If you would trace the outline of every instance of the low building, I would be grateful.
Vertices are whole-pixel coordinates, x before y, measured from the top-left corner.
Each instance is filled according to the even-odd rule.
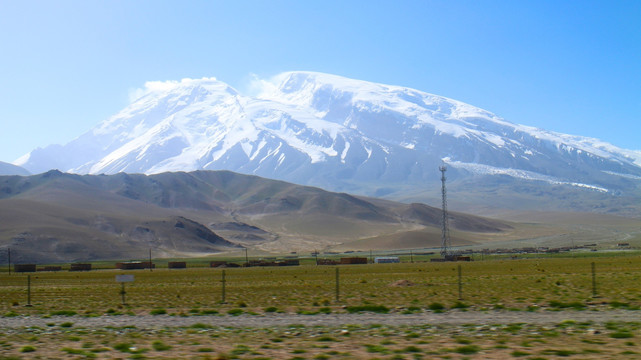
[[[386,257],[375,257],[374,262],[377,263],[400,263],[400,261],[399,257],[388,256]]]

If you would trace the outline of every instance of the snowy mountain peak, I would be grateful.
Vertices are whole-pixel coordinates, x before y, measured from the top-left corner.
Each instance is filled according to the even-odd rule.
[[[66,145],[55,145],[35,150],[20,160],[18,164],[35,173],[53,168],[80,173],[92,173],[188,171],[200,169],[229,170],[299,183],[321,186],[333,190],[346,190],[367,193],[368,189],[422,187],[427,179],[435,179],[435,171],[444,158],[449,159],[452,176],[505,175],[517,178],[603,190],[619,187],[641,177],[640,155],[594,139],[551,132],[509,122],[490,112],[455,100],[404,87],[380,84],[320,73],[299,71],[282,73],[269,80],[262,80],[262,92],[254,97],[242,95],[225,83],[211,78],[146,83],[143,89],[133,92],[135,98],[128,107]]]

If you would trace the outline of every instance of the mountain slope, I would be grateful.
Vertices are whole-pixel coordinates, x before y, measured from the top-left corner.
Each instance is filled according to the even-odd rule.
[[[0,175],[13,175],[26,176],[31,174],[25,169],[21,167],[11,164],[3,162],[0,162]]]
[[[111,174],[120,172],[153,174],[167,171],[218,170],[222,169],[341,191],[401,198],[421,195],[427,187],[438,185],[438,167],[443,161],[449,165],[448,177],[455,182],[490,176],[494,180],[509,177],[513,187],[525,182],[544,190],[558,186],[577,189],[593,203],[599,202],[593,193],[605,193],[612,198],[621,195],[637,197],[641,195],[641,152],[621,149],[595,139],[561,134],[510,123],[487,111],[450,99],[403,87],[379,84],[313,72],[288,72],[275,77],[258,97],[248,97],[216,79],[185,80],[149,87],[147,93],[122,111],[66,145],[55,145],[33,151],[16,162],[34,173],[54,168],[82,174]],[[550,204],[546,199],[541,199],[540,205]]]
[[[439,210],[420,204],[411,205],[364,198],[224,171],[206,171],[167,173],[148,176],[140,174],[79,175],[51,171],[30,177],[0,176],[0,248],[10,247],[17,261],[50,262],[110,259],[145,258],[149,249],[153,249],[154,257],[199,256],[249,247],[266,251],[280,252],[321,250],[373,237],[386,236],[381,246],[389,248],[406,248],[413,244],[403,242],[403,234],[409,232],[424,235],[426,246],[439,240]],[[514,229],[510,223],[453,212],[451,222],[453,230],[467,237],[458,243],[474,243],[476,238],[492,234],[503,239]]]

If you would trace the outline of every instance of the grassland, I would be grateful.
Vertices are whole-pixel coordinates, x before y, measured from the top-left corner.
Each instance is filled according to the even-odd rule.
[[[517,260],[492,258],[466,263],[413,263],[328,266],[303,265],[296,267],[225,268],[225,300],[223,304],[222,269],[192,267],[184,270],[163,269],[130,271],[108,270],[85,272],[31,273],[31,307],[27,307],[27,275],[0,273],[0,322],[27,317],[45,318],[47,326],[18,328],[1,326],[0,358],[21,357],[61,358],[278,358],[295,359],[364,358],[406,359],[433,358],[521,358],[525,359],[567,357],[586,358],[633,358],[641,353],[640,324],[629,322],[562,321],[577,313],[604,313],[624,310],[635,314],[641,305],[641,255],[637,253],[620,253],[615,256],[521,259]],[[307,326],[299,325],[256,327],[233,326],[236,316],[261,318],[302,314],[320,318],[329,314],[346,314],[355,312],[404,314],[477,312],[481,313],[508,312],[522,315],[523,320],[507,324],[450,325],[446,324],[355,324],[338,326]],[[153,316],[203,319],[201,323],[186,326],[154,327],[141,326],[86,328],[75,324],[81,318],[126,317],[136,324],[136,319]],[[560,313],[556,324],[538,325],[527,321],[529,315],[550,312]],[[121,304],[120,285],[114,280],[118,274],[134,274],[135,281],[126,285],[126,305]],[[229,326],[207,325],[207,316],[229,317]],[[596,270],[596,290],[593,286],[592,262]],[[337,302],[336,275],[338,267],[340,283]],[[459,289],[458,266],[461,266],[461,293]]]
[[[343,307],[374,304],[400,310],[412,307],[424,308],[433,303],[440,303],[449,308],[460,301],[474,309],[490,309],[500,307],[511,309],[525,310],[535,307],[549,307],[551,302],[580,303],[586,306],[601,304],[622,303],[632,307],[640,307],[641,254],[615,256],[559,258],[506,259],[451,263],[417,262],[413,263],[352,265],[339,266],[339,302],[336,301],[336,267],[307,265],[292,267],[212,268],[164,269],[128,271],[108,270],[85,272],[39,272],[31,275],[31,299],[33,307],[23,307],[27,300],[27,275],[0,273],[0,289],[3,295],[0,304],[0,311],[12,311],[27,315],[45,315],[52,311],[71,310],[81,314],[102,314],[109,309],[121,306],[120,286],[115,280],[115,274],[135,274],[135,281],[126,286],[128,304],[122,311],[142,313],[161,307],[171,313],[186,314],[195,309],[215,309],[222,313],[231,308],[240,307],[248,311],[259,312],[268,307],[275,307],[284,312],[311,311],[321,306],[337,311]],[[593,298],[591,263],[595,263],[598,299]],[[225,271],[225,304],[222,304],[222,271]],[[462,299],[459,299],[458,265],[461,269]],[[407,286],[393,286],[400,281]]]

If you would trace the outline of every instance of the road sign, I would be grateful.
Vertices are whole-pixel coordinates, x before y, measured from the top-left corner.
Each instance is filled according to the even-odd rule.
[[[129,282],[133,282],[134,280],[134,275],[116,275],[116,282],[122,282],[120,283]]]

